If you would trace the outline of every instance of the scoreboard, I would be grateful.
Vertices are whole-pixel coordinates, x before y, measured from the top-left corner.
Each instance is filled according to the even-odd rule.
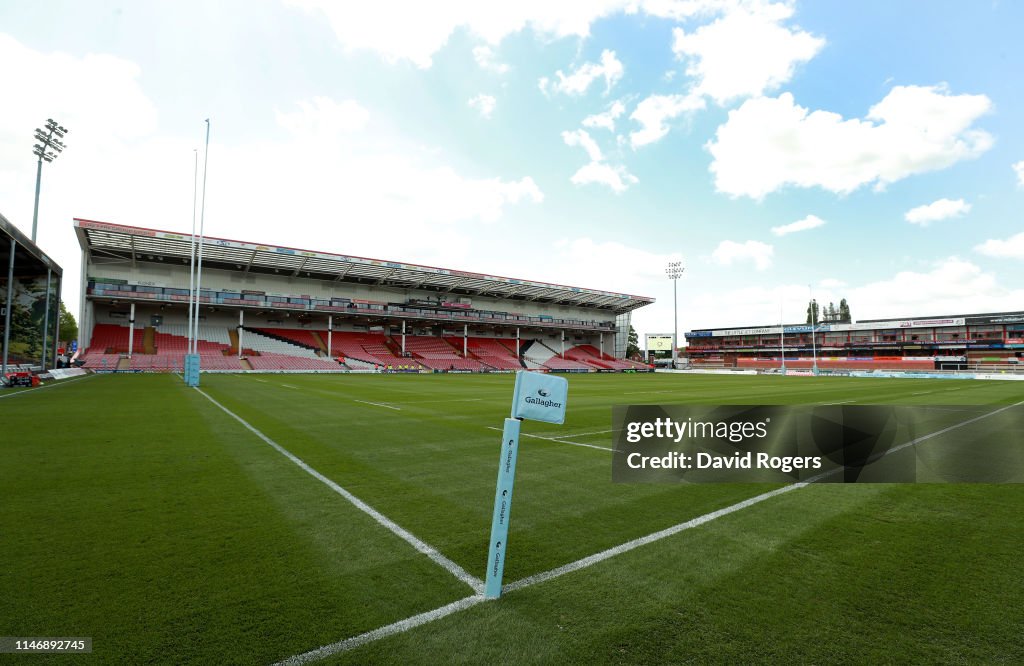
[[[645,339],[645,344],[647,352],[671,352],[672,348],[673,334],[646,334]]]

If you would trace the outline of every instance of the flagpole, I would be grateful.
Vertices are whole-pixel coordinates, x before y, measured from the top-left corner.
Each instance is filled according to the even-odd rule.
[[[195,292],[195,309],[194,314],[195,320],[195,324],[193,329],[195,334],[194,345],[196,354],[198,350],[198,335],[199,307],[201,288],[202,263],[204,244],[205,214],[205,204],[207,177],[208,151],[210,132],[210,123],[209,119],[205,119],[206,125],[206,136],[204,152],[204,163],[203,186],[200,213],[200,231],[199,246]]]
[[[187,338],[187,353],[193,353],[193,303],[195,283],[195,255],[196,233],[196,210],[198,183],[198,150],[194,148],[194,175],[193,182],[194,186],[193,203],[193,214],[191,238],[190,253],[190,277],[188,311]]]

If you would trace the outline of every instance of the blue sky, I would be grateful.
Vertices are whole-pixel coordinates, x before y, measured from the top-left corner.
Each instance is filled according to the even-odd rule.
[[[640,333],[672,331],[672,290],[664,264],[681,258],[688,268],[679,285],[679,329],[769,323],[802,319],[810,288],[820,301],[848,299],[855,319],[1024,309],[1024,101],[1021,3],[779,2],[728,0],[596,0],[589,2],[336,3],[300,0],[286,2],[157,3],[51,2],[0,4],[0,83],[5,99],[0,119],[0,212],[24,230],[30,229],[35,170],[31,131],[52,116],[70,129],[67,152],[44,170],[39,242],[75,277],[79,271],[72,216],[174,230],[190,229],[194,149],[202,147],[205,117],[212,123],[206,218],[210,235],[450,267],[653,296],[659,302],[633,315]],[[77,277],[65,282],[65,301],[78,303]]]

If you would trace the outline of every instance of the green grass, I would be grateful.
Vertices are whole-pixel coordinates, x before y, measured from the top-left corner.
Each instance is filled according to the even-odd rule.
[[[268,663],[377,628],[468,596],[472,590],[292,463],[173,375],[98,376],[0,400],[0,636],[93,636],[94,653],[74,658],[85,663]],[[1024,487],[1017,485],[821,486],[794,491],[592,566],[328,659],[328,663],[408,663],[903,662],[1023,662],[1024,584],[1017,561],[1024,550]],[[401,376],[203,375],[201,389],[272,439],[479,578],[483,577],[500,435],[511,397],[513,376]],[[526,437],[522,439],[505,581],[519,580],[764,492],[770,485],[613,485],[609,452]],[[805,404],[829,402],[1008,405],[1024,399],[1017,382],[658,375],[572,375],[566,425],[524,424],[523,432],[608,447],[612,404]]]

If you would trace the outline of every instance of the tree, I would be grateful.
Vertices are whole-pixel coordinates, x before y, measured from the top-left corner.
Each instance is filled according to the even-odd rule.
[[[814,323],[820,321],[819,308],[816,300],[812,299],[807,308],[807,314],[806,323],[809,325]]]
[[[640,357],[641,353],[638,342],[639,342],[638,335],[632,325],[630,325],[629,333],[627,341],[626,357],[629,358]]]
[[[61,300],[59,314],[59,330],[58,337],[60,342],[67,343],[78,339],[78,328],[77,323],[73,315],[67,310],[63,301]]]
[[[847,302],[845,298],[840,301],[839,308],[839,323],[851,323],[852,319],[849,307]]]

